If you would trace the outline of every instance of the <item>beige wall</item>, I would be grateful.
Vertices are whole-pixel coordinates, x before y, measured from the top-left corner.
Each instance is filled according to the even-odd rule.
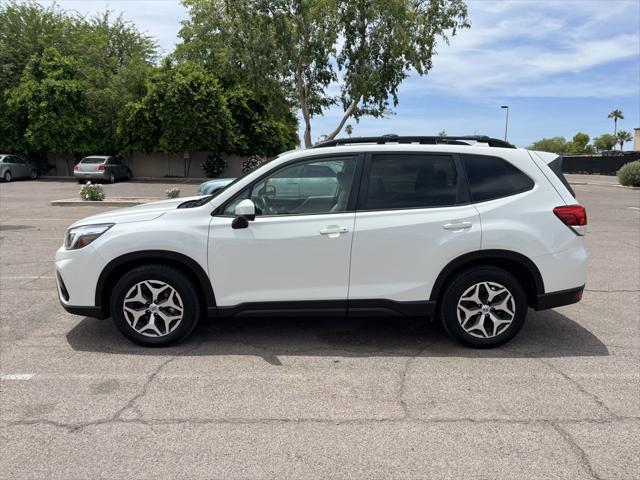
[[[134,177],[154,177],[205,178],[206,174],[201,167],[202,162],[206,159],[209,152],[191,152],[190,159],[185,159],[183,153],[154,153],[135,152],[123,156],[123,161],[131,170]],[[56,154],[49,154],[49,161],[54,167],[47,175],[62,176],[72,175],[74,163],[72,158]],[[241,164],[243,157],[232,155],[223,155],[229,165],[220,177],[238,177],[241,173]]]
[[[640,151],[640,128],[635,128],[634,131],[634,145],[633,150],[636,151]]]

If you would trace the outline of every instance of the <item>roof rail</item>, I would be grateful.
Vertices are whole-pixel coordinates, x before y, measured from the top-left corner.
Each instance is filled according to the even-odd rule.
[[[372,143],[379,144],[393,143],[406,144],[416,143],[434,145],[439,144],[462,145],[469,145],[464,141],[475,141],[479,143],[487,143],[490,147],[513,148],[517,147],[503,140],[488,137],[480,135],[464,136],[401,136],[394,134],[381,135],[383,136],[371,137],[341,138],[319,142],[310,148],[316,148],[333,147],[342,145]]]

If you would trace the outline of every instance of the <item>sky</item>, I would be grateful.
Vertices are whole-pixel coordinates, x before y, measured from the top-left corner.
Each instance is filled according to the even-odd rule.
[[[471,27],[452,38],[449,45],[439,43],[431,72],[424,76],[412,75],[404,81],[399,90],[399,106],[385,119],[362,118],[359,123],[352,121],[355,137],[391,133],[406,135],[434,135],[443,130],[452,135],[481,134],[504,138],[505,112],[500,105],[509,105],[508,140],[519,146],[526,146],[543,137],[563,136],[569,139],[578,131],[587,132],[592,138],[603,133],[613,133],[613,123],[606,115],[615,108],[623,111],[625,118],[618,122],[618,128],[631,132],[640,126],[640,0],[469,0],[468,4]],[[74,10],[85,15],[110,9],[136,24],[138,29],[155,38],[162,52],[169,53],[178,41],[179,24],[188,14],[178,0],[58,0],[57,5],[66,10]],[[341,116],[341,108],[334,107],[312,121],[312,136],[314,140],[334,129]],[[51,5],[51,1],[39,1],[44,5]]]

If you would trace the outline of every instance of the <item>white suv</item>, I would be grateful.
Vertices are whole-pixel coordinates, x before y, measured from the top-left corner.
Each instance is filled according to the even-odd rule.
[[[582,237],[586,227],[586,213],[561,173],[558,155],[518,149],[503,141],[482,137],[385,137],[331,140],[311,149],[286,153],[210,196],[163,201],[99,214],[72,224],[56,257],[58,292],[64,309],[75,314],[101,318],[111,316],[124,335],[142,345],[165,345],[185,338],[202,316],[281,315],[352,316],[397,315],[439,319],[450,336],[473,347],[495,347],[512,338],[522,326],[529,308],[545,309],[580,301],[585,283],[587,256]]]

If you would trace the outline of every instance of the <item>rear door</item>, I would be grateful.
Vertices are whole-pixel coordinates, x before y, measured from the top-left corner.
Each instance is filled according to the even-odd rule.
[[[367,157],[357,207],[351,262],[349,293],[350,307],[365,299],[413,302],[428,300],[436,277],[451,260],[463,254],[480,249],[481,227],[477,211],[469,202],[467,187],[457,157],[453,155],[421,153],[373,153]]]

